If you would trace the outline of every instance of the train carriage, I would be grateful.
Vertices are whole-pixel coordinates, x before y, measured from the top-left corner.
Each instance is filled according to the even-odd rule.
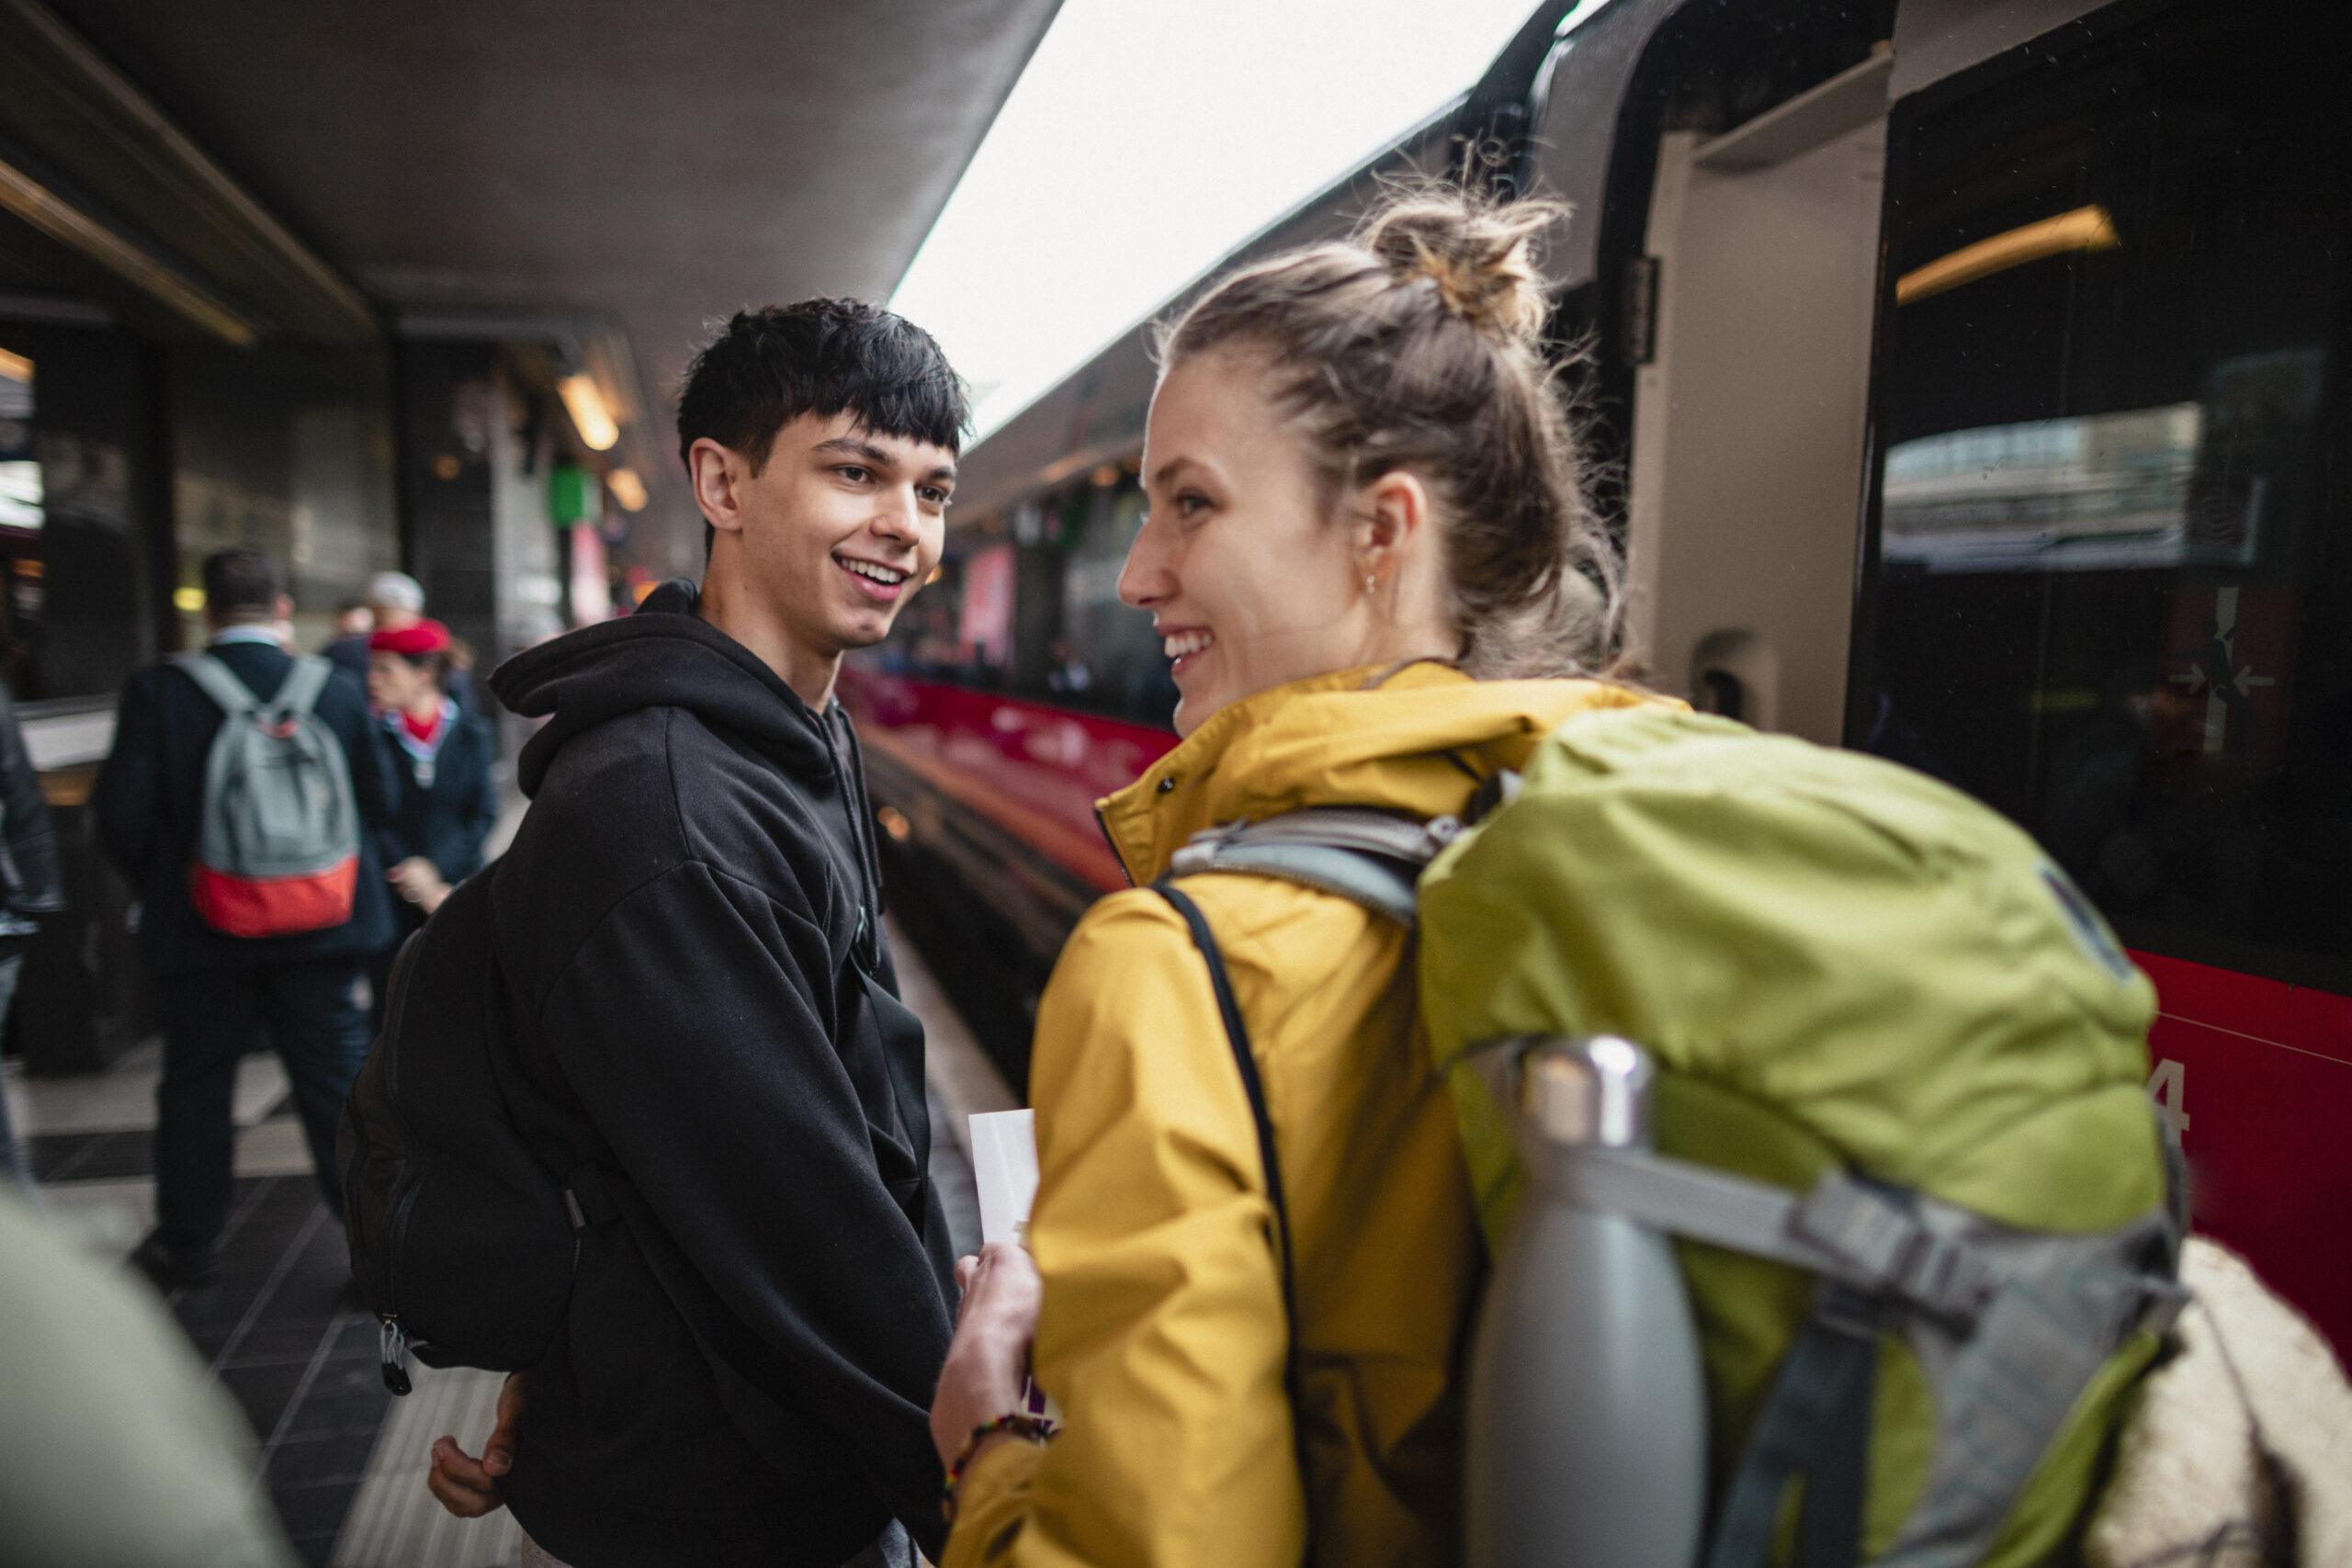
[[[1245,247],[1227,264],[1345,230],[1383,174],[1450,170],[1465,143],[1503,149],[1480,175],[1566,197],[1576,211],[1551,250],[1558,322],[1627,558],[1634,637],[1658,686],[1763,727],[1880,752],[1967,788],[2032,830],[2099,905],[2159,987],[2150,1090],[2180,1128],[2197,1173],[2199,1215],[2350,1350],[2352,1342],[2352,600],[2345,318],[2352,244],[2352,133],[2333,96],[2351,27],[2338,7],[2268,0],[1618,1],[1540,12],[1468,98]],[[1093,829],[1091,803],[1170,745],[1171,689],[1146,618],[1116,604],[1117,567],[1142,515],[1135,472],[1153,375],[1141,327],[1113,344],[970,453],[943,574],[844,683],[863,719],[901,908],[1016,1082],[1025,1066],[1027,1010],[1076,914],[1121,876]]]

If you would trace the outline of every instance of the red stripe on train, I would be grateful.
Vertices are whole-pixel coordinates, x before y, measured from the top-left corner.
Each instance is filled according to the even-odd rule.
[[[1102,836],[1093,803],[1127,784],[1178,742],[1171,731],[948,684],[845,669],[841,679],[842,695],[876,747],[1102,892],[1126,886],[1125,875]]]
[[[2150,1038],[2152,1095],[2183,1119],[2183,1144],[2192,1164],[2197,1227],[2245,1255],[2267,1281],[2312,1316],[2343,1357],[2352,1360],[2352,998],[2148,953],[2132,953],[2157,987],[2160,1011]]]

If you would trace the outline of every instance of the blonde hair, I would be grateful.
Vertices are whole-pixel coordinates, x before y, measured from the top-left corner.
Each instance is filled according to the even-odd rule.
[[[1566,215],[1560,203],[1532,200],[1498,203],[1446,186],[1394,193],[1349,240],[1289,252],[1234,273],[1159,333],[1161,371],[1211,350],[1238,350],[1261,359],[1273,401],[1303,442],[1328,502],[1391,471],[1408,470],[1428,487],[1438,508],[1452,610],[1465,671],[1483,679],[1608,672],[1621,638],[1620,570],[1615,551],[1588,500],[1576,437],[1542,345],[1549,302],[1532,253],[1538,236]]]

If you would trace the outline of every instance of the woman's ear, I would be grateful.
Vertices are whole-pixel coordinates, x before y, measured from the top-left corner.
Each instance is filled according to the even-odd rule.
[[[1426,489],[1417,476],[1404,470],[1391,470],[1362,488],[1354,513],[1358,572],[1373,585],[1392,581],[1430,536],[1430,502]]]

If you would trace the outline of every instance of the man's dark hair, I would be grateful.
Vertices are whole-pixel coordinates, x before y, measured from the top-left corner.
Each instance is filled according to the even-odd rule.
[[[748,457],[755,473],[764,465],[778,430],[806,413],[828,417],[848,411],[869,433],[910,438],[957,452],[969,414],[965,388],[929,333],[890,311],[854,299],[820,299],[737,313],[691,363],[684,376],[677,420],[680,456],[691,470],[690,451],[695,440],[707,437]]]
[[[277,561],[266,552],[249,547],[237,547],[212,554],[202,560],[200,575],[208,612],[218,620],[243,613],[257,613],[265,618],[274,612],[278,599],[285,592],[285,576]]]

